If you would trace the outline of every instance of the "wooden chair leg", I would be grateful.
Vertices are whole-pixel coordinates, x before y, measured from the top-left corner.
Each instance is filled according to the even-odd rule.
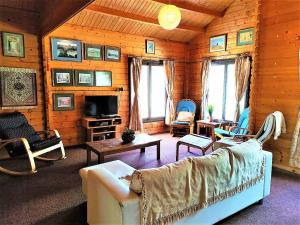
[[[59,148],[61,152],[61,156],[57,158],[52,158],[37,156],[35,156],[36,159],[44,161],[54,161],[61,160],[66,158],[65,153],[64,147],[62,143],[63,142],[58,143],[60,144],[60,147]]]
[[[180,142],[177,142],[176,147],[176,161],[178,161],[179,157],[179,150]]]

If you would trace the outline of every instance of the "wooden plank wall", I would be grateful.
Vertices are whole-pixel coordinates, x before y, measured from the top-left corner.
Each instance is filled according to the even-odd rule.
[[[289,167],[288,163],[293,132],[295,128],[297,113],[300,106],[300,91],[299,68],[300,34],[300,2],[297,0],[276,1],[272,0],[261,0],[260,22],[259,45],[257,49],[258,53],[257,72],[255,84],[256,84],[256,92],[254,108],[255,122],[255,126],[256,130],[260,127],[267,114],[277,110],[283,112],[287,125],[287,134],[282,135],[277,141],[271,139],[266,145],[266,149],[273,151],[273,163],[277,166],[284,169],[300,172],[300,170]]]
[[[67,24],[65,24],[51,33],[43,39],[44,53],[44,61],[47,86],[46,92],[48,103],[48,107],[47,111],[49,127],[58,129],[62,135],[64,143],[67,146],[80,144],[84,142],[85,136],[84,131],[81,127],[81,119],[83,115],[84,95],[120,95],[115,91],[116,87],[123,87],[125,91],[120,94],[121,101],[120,102],[119,113],[123,119],[123,123],[118,130],[119,134],[129,122],[129,111],[128,102],[129,98],[128,83],[128,55],[145,56],[145,41],[146,37],[108,31]],[[81,62],[64,62],[51,60],[50,43],[50,37],[58,37],[76,39],[80,40],[85,43],[108,45],[120,47],[122,53],[121,62],[95,61],[85,60]],[[52,87],[51,82],[51,68],[64,68],[94,70],[111,70],[113,75],[113,88],[93,87]],[[187,46],[186,44],[150,38],[155,41],[156,47],[155,56],[166,58],[174,58],[176,67],[175,70],[175,88],[174,95],[175,102],[179,100],[183,97],[183,89],[185,70],[185,65]],[[53,111],[52,93],[74,93],[75,97],[75,111],[61,112]],[[146,132],[153,133],[163,132],[165,129],[163,122],[145,123],[145,128]]]
[[[39,41],[38,32],[36,21],[38,21],[39,16],[37,13],[25,11],[4,7],[0,7],[0,31],[4,31],[20,33],[24,34],[25,50],[25,58],[9,57],[4,57],[2,53],[2,43],[0,49],[0,66],[10,67],[14,67],[27,68],[35,69],[37,73],[37,82],[38,106],[31,109],[18,109],[18,111],[24,113],[29,121],[34,127],[37,130],[43,130],[44,128],[43,105],[44,101],[43,96],[43,89],[42,66],[42,62],[41,49]],[[15,111],[17,109],[3,110],[0,109],[0,113],[7,112]]]
[[[244,52],[254,52],[254,45],[242,46],[236,46],[237,35],[237,31],[241,29],[252,27],[256,27],[256,17],[257,11],[256,2],[252,0],[235,0],[229,7],[226,11],[225,15],[221,18],[217,18],[210,23],[207,27],[205,32],[200,34],[189,43],[189,62],[189,78],[187,81],[186,85],[189,89],[185,89],[185,95],[194,100],[197,104],[199,110],[201,99],[201,75],[202,61],[201,63],[203,57],[218,57],[222,58],[231,57],[232,54],[236,54]],[[227,50],[224,52],[219,52],[209,53],[209,38],[216,35],[227,34]]]

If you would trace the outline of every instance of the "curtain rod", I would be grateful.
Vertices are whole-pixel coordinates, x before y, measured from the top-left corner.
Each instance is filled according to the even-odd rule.
[[[203,60],[208,59],[215,60],[228,59],[232,59],[237,57],[238,56],[252,56],[252,52],[242,52],[244,53],[232,54],[224,55],[216,56],[212,56],[202,57],[201,59],[197,59],[192,61],[187,62],[189,63],[192,63],[203,62]]]
[[[151,58],[161,60],[171,60],[175,61],[175,59],[169,58],[163,58],[155,56],[140,56],[132,55],[128,55],[129,58],[140,57],[144,59]]]

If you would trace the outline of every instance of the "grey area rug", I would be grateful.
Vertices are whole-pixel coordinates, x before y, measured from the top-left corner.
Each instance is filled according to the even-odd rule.
[[[82,149],[67,149],[67,159],[50,164],[43,162],[37,162],[38,173],[32,176],[20,177],[11,177],[0,173],[0,225],[86,225],[86,204],[85,199],[81,191],[81,180],[78,173],[79,169],[85,166],[86,160],[86,152]],[[263,205],[253,205],[226,219],[217,224],[221,225],[300,225],[300,180],[297,176],[278,171],[273,171],[271,195],[265,198]],[[156,161],[156,151],[155,147],[147,148],[145,154],[140,154],[139,150],[111,156],[106,158],[106,162],[118,159],[136,168],[142,168],[157,167],[175,161],[176,150],[175,149],[177,138],[173,138],[168,133],[159,135],[163,140],[161,148],[161,161]],[[27,160],[12,160],[12,161],[0,162],[3,165],[9,165],[13,168],[25,168]],[[188,156],[196,156],[200,155],[199,150],[191,149],[193,153],[188,153],[186,147],[182,146],[181,151],[180,158]],[[96,164],[96,158],[94,157],[94,161]]]

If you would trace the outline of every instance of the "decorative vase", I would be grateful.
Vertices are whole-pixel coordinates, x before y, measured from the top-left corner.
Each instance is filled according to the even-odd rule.
[[[212,115],[209,115],[209,122],[213,122],[213,118]]]
[[[121,137],[124,143],[128,143],[132,142],[135,138],[135,132],[133,130],[126,128],[124,132],[123,132]]]

